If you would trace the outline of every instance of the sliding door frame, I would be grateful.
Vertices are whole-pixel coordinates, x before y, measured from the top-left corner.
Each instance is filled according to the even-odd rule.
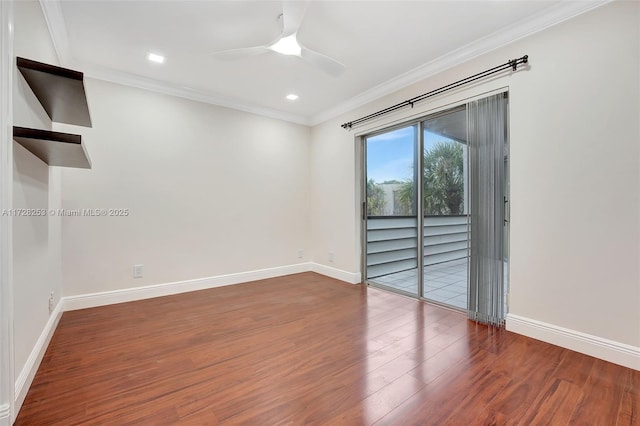
[[[425,219],[423,210],[424,192],[424,122],[465,108],[468,101],[465,101],[431,113],[426,112],[416,117],[362,134],[358,138],[361,145],[361,167],[362,173],[360,181],[361,189],[361,198],[360,203],[362,211],[361,219],[361,260],[362,282],[367,285],[386,290],[452,309],[459,309],[435,300],[426,298],[424,292],[425,285],[424,270],[424,231]],[[416,126],[418,134],[417,141],[417,160],[415,166],[414,178],[416,190],[415,203],[417,226],[417,266],[418,272],[417,295],[370,281],[367,275],[367,218],[367,139],[371,137],[409,126]],[[470,233],[469,214],[467,214],[467,233]],[[470,256],[470,240],[468,236],[468,256]],[[469,278],[469,271],[467,266],[467,283]],[[467,148],[467,157],[470,152]]]
[[[421,194],[423,189],[424,133],[423,122],[466,106],[469,102],[499,93],[509,93],[509,86],[502,86],[490,90],[475,92],[470,96],[448,103],[440,105],[432,109],[425,109],[409,116],[391,121],[386,124],[380,124],[357,133],[354,139],[361,148],[360,164],[361,168],[360,182],[361,188],[360,194],[361,218],[361,275],[363,284],[415,298],[417,294],[413,294],[370,282],[367,276],[367,211],[366,207],[367,193],[366,189],[367,165],[366,138],[397,129],[417,124],[418,130],[418,163],[417,167],[420,173],[417,185]],[[503,214],[505,218],[505,231],[506,245],[503,255],[507,257],[508,264],[505,276],[506,286],[506,293],[503,298],[508,313],[510,306],[510,279],[511,271],[510,240],[511,180],[510,167],[511,163],[510,152],[510,97],[507,97],[507,163],[505,171],[506,183],[504,190],[507,202],[503,210]],[[459,309],[424,297],[424,232],[423,197],[417,197],[420,211],[417,218],[419,230],[418,235],[418,268],[419,278],[417,299],[448,308],[457,310]],[[469,268],[467,268],[467,282],[469,279]],[[470,250],[470,235],[468,241],[468,250]],[[468,225],[467,233],[470,234],[470,226]],[[471,216],[468,214],[468,224]],[[466,156],[470,156],[469,149]]]
[[[362,282],[367,285],[423,300],[424,284],[424,222],[422,193],[423,189],[423,164],[424,158],[423,149],[423,118],[414,118],[414,119],[377,130],[360,136],[361,150],[362,154],[361,165],[362,175],[361,180],[361,200],[360,204],[362,209],[361,232],[362,255],[361,260]],[[415,294],[372,282],[367,277],[367,223],[368,219],[367,210],[367,139],[391,131],[415,125],[417,133],[417,141],[415,149],[416,159],[414,173],[414,181],[415,195],[414,206],[416,218],[417,248],[417,293]]]
[[[423,204],[424,196],[423,192],[424,180],[424,137],[423,118],[418,121],[418,134],[416,171],[415,175],[417,183],[415,185],[416,188],[415,199],[418,233],[417,244],[418,242],[417,255],[419,260],[418,265],[418,298],[422,300],[424,296],[424,217]]]

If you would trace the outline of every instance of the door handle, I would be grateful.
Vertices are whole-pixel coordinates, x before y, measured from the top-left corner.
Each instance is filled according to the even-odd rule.
[[[509,221],[507,218],[507,211],[509,200],[505,197],[503,197],[504,202],[503,207],[503,217],[504,223],[505,225],[509,223]]]

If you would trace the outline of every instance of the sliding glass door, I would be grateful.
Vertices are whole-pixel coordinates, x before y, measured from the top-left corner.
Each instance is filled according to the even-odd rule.
[[[448,305],[462,309],[467,309],[468,272],[469,268],[469,177],[467,141],[467,126],[466,107],[462,107],[432,116],[422,122],[423,166],[423,188],[424,256],[423,297],[431,301]]]
[[[366,196],[364,203],[364,265],[365,281],[370,284],[459,309],[467,309],[468,302],[470,241],[470,193],[466,105],[404,125],[364,137],[365,180],[363,189]]]
[[[508,197],[507,95],[500,94],[485,98],[390,129],[364,137],[365,178],[364,223],[364,278],[367,283],[469,312],[470,317],[499,326],[504,320],[506,285],[506,265],[508,242],[506,206]]]
[[[414,124],[367,136],[364,141],[365,163],[365,195],[364,208],[365,252],[364,267],[367,283],[414,296],[420,296],[420,283],[422,251],[420,245],[419,201],[417,197],[419,182],[418,176],[419,164],[419,132],[418,125]]]

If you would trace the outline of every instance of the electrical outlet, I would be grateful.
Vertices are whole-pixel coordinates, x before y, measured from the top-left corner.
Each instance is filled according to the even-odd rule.
[[[50,315],[53,311],[54,309],[54,292],[52,291],[50,292],[49,303],[49,311]]]
[[[303,258],[304,256],[304,250],[302,249],[298,249],[298,258]]]
[[[143,275],[143,265],[141,264],[137,264],[139,265],[134,265],[133,270],[133,277],[136,278],[141,278]]]
[[[329,262],[334,262],[334,252],[330,251],[328,253],[328,258]]]

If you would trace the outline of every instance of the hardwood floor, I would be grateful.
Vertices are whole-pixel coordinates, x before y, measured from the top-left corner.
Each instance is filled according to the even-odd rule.
[[[16,425],[135,424],[153,425],[248,424],[254,425],[293,424],[466,425],[537,424],[640,425],[640,371],[635,371],[502,330],[496,330],[467,321],[462,314],[364,286],[349,285],[312,273],[302,274],[160,298],[64,313],[17,420]]]

